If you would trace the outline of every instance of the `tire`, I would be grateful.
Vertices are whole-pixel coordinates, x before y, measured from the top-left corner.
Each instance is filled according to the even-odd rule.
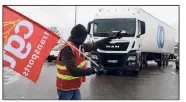
[[[157,62],[158,67],[163,67],[165,64],[165,59],[163,55],[161,55],[160,61]]]
[[[157,63],[158,67],[161,67],[161,61],[158,61]]]
[[[145,69],[148,65],[147,60],[147,55],[146,54],[142,57],[144,57],[143,60],[144,60],[143,63]]]
[[[140,62],[140,70],[142,70],[144,68],[143,63],[144,63],[143,60],[143,55],[141,55]]]
[[[176,66],[176,70],[179,70],[179,66]]]
[[[133,72],[135,77],[138,77],[139,73],[139,71],[135,71]]]
[[[166,62],[166,66],[170,65],[169,64],[169,59],[167,59]]]
[[[166,64],[166,60],[165,56],[162,56],[161,61],[161,68],[164,69]]]

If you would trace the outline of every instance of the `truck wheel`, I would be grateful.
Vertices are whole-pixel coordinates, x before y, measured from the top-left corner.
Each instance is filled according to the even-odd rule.
[[[166,65],[167,67],[169,63],[169,59],[167,59],[166,61]]]
[[[161,56],[160,61],[157,62],[158,67],[163,67],[165,64],[164,56],[162,54]]]
[[[166,64],[166,61],[165,56],[162,56],[161,61],[161,66],[163,70]]]
[[[176,66],[176,70],[179,70],[179,66]]]
[[[161,67],[161,61],[158,61],[157,63],[158,67]]]
[[[144,68],[143,63],[144,63],[143,60],[143,55],[141,55],[140,62],[140,70]]]
[[[144,67],[145,68],[149,67],[148,66],[147,60],[146,62],[145,60]]]
[[[143,65],[140,60],[140,64],[139,67],[140,65],[140,70],[144,69],[143,68]]]
[[[134,76],[137,77],[138,77],[139,73],[139,71],[134,71]]]
[[[147,61],[147,56],[148,55],[144,54],[143,59],[144,61],[143,62],[144,68],[146,68],[148,64]]]

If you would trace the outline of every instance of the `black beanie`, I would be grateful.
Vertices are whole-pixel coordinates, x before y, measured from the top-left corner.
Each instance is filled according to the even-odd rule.
[[[87,36],[87,31],[85,27],[83,25],[79,24],[75,26],[74,26],[71,31],[71,37],[80,37]]]

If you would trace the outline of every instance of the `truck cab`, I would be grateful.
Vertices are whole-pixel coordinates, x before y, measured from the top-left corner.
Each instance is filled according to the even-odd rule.
[[[88,27],[87,28],[88,32],[91,36],[91,42],[95,42],[104,38],[107,37],[112,36],[110,35],[121,31],[120,35],[121,34],[122,38],[118,39],[113,39],[104,46],[104,47],[96,49],[96,50],[91,52],[91,59],[104,68],[104,70],[114,70],[129,71],[133,71],[137,74],[139,70],[141,65],[141,61],[140,38],[145,32],[145,22],[141,21],[138,14],[139,12],[135,9],[136,10],[130,9],[125,9],[127,10],[122,10],[120,11],[116,10],[110,11],[112,10],[105,10],[101,11],[95,16],[94,20],[88,23]],[[92,62],[90,66],[95,66]]]

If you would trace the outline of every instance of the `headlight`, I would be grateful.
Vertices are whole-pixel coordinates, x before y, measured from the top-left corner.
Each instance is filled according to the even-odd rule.
[[[91,58],[94,59],[98,60],[98,56],[96,55],[91,55]]]
[[[128,65],[135,65],[137,63],[133,62],[129,62]]]
[[[136,60],[136,56],[129,56],[127,60],[129,61],[133,61]]]

